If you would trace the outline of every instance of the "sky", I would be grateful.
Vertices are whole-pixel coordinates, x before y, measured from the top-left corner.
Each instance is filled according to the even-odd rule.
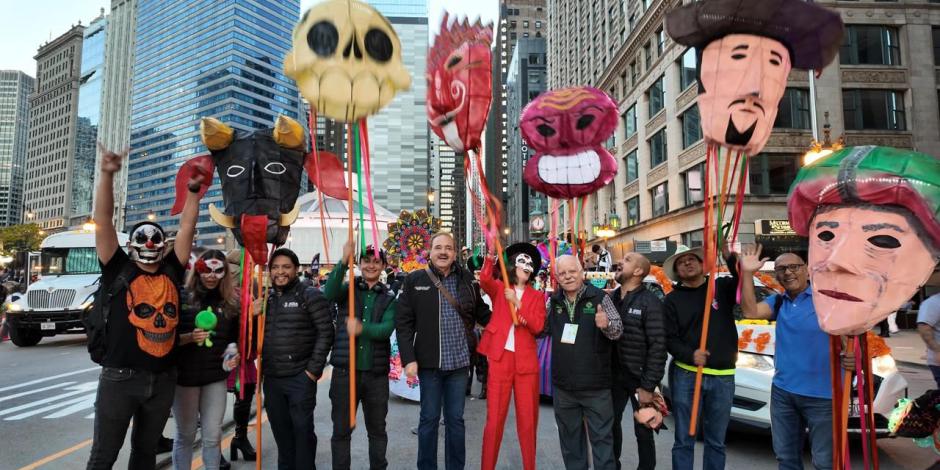
[[[44,43],[62,34],[80,21],[86,25],[99,14],[101,8],[109,9],[111,0],[0,0],[0,11],[4,12],[3,26],[0,30],[0,70],[19,70],[35,77],[36,67],[34,57],[39,47]],[[471,20],[479,16],[486,22],[491,21],[495,23],[498,15],[498,0],[429,0],[429,24],[433,35],[437,29],[444,10],[448,10],[452,16],[469,16]],[[301,0],[301,10],[304,11],[318,0]]]

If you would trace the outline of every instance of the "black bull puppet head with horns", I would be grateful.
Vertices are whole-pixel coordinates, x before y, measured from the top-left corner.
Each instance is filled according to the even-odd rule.
[[[211,153],[190,159],[179,171],[177,178],[177,203],[171,213],[178,213],[182,208],[187,180],[196,172],[209,176],[217,169],[221,184],[224,209],[220,209],[213,204],[208,205],[210,217],[218,224],[231,230],[239,244],[247,249],[256,263],[267,262],[267,242],[279,247],[286,242],[291,225],[300,213],[296,204],[304,166],[313,175],[314,153],[305,154],[305,131],[299,123],[285,116],[279,116],[273,128],[260,129],[249,132],[236,130],[215,118],[203,118],[200,125],[201,139]],[[208,188],[208,177],[200,191],[204,193]]]

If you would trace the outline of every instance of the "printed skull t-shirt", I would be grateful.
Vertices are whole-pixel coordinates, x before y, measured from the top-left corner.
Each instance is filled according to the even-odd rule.
[[[101,365],[108,367],[141,369],[156,372],[165,371],[174,365],[173,351],[178,342],[178,327],[180,314],[180,287],[183,278],[184,268],[174,253],[170,252],[161,262],[158,271],[152,274],[140,270],[136,265],[131,267],[127,288],[121,289],[112,299],[108,321],[106,353]],[[108,263],[103,266],[99,289],[110,289],[126,266],[136,263],[119,247]]]

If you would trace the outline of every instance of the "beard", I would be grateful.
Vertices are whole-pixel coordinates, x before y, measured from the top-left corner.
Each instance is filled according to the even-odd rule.
[[[756,120],[750,127],[742,132],[737,129],[731,116],[729,116],[725,138],[725,142],[732,145],[744,146],[748,145],[756,128],[757,122]]]

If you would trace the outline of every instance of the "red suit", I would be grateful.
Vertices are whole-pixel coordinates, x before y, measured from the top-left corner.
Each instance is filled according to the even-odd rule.
[[[488,256],[480,274],[480,285],[490,298],[493,306],[493,314],[489,323],[484,330],[478,351],[489,359],[489,367],[487,389],[487,418],[484,430],[481,469],[490,470],[496,466],[511,394],[515,394],[515,406],[518,438],[525,470],[535,469],[536,439],[539,399],[539,368],[535,336],[542,331],[546,317],[544,295],[530,286],[526,286],[517,315],[526,320],[526,326],[516,325],[514,332],[514,352],[506,349],[507,340],[512,324],[512,319],[503,283],[493,277],[494,261]]]

